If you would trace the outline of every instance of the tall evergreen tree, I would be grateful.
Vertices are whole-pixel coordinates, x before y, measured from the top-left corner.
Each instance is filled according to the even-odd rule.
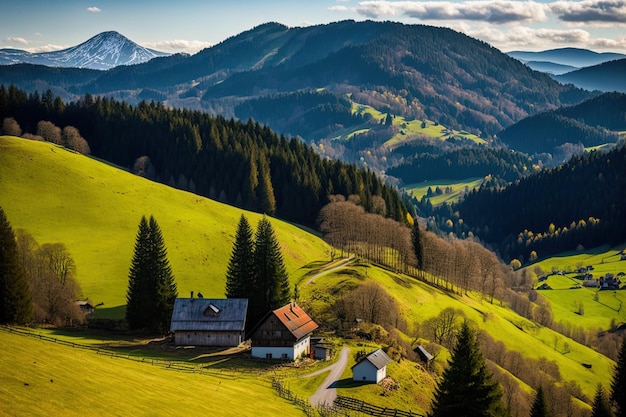
[[[461,416],[470,417],[505,416],[509,415],[502,402],[502,392],[499,386],[492,378],[486,367],[485,361],[480,351],[474,332],[470,328],[466,320],[459,333],[456,345],[453,348],[448,368],[444,371],[442,379],[436,389],[434,398],[431,405],[430,417],[452,417]]]
[[[259,221],[255,237],[255,245],[253,257],[254,261],[255,279],[254,281],[255,293],[254,299],[249,300],[253,305],[253,318],[255,321],[261,318],[267,312],[287,304],[290,300],[290,291],[288,277],[281,252],[279,243],[269,220],[265,216]]]
[[[226,278],[226,298],[247,298],[249,299],[253,297],[254,271],[253,254],[254,250],[253,231],[246,217],[242,213],[237,228],[233,248],[227,269]]]
[[[423,267],[423,248],[421,240],[421,233],[417,219],[416,219],[413,226],[411,235],[411,239],[413,247],[414,252],[417,260],[417,268],[422,271]]]
[[[548,417],[551,415],[548,409],[548,407],[545,399],[545,395],[542,386],[539,386],[536,392],[535,398],[530,413],[530,417]]]
[[[143,215],[138,230],[133,257],[129,273],[129,283],[127,293],[127,300],[126,319],[130,329],[144,329],[163,333],[168,331],[174,302],[177,296],[177,289],[167,256],[167,252],[160,228],[152,215],[149,221]]]
[[[26,324],[30,320],[32,312],[32,304],[31,295],[26,275],[19,259],[16,240],[13,230],[5,214],[4,210],[0,207],[0,323],[5,324]]]
[[[592,413],[591,417],[612,417],[613,415],[610,407],[609,400],[603,388],[602,384],[598,384],[592,408]]]
[[[610,399],[615,409],[615,417],[626,417],[626,338],[623,337],[620,351],[614,372],[611,387]]]

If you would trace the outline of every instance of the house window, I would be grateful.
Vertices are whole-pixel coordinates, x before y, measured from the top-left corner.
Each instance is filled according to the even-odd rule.
[[[272,359],[272,353],[266,353],[266,359]]]
[[[282,360],[283,359],[288,359],[288,354],[284,353],[281,355]]]

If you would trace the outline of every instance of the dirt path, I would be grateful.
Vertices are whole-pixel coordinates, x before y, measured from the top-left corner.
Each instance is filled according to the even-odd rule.
[[[336,271],[345,267],[353,263],[355,258],[354,256],[350,256],[350,257],[344,259],[339,262],[335,265],[316,274],[312,276],[306,281],[306,285],[310,284],[312,282],[317,278],[326,274]]]
[[[315,376],[325,372],[330,371],[329,375],[315,393],[309,398],[309,402],[314,406],[325,404],[328,405],[332,405],[337,395],[334,383],[338,381],[347,365],[350,351],[349,347],[343,347],[339,355],[339,359],[334,364],[308,375],[301,377],[303,378],[307,378]]]

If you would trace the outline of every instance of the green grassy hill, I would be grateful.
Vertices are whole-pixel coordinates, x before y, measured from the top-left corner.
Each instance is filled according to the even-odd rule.
[[[619,324],[626,322],[626,308],[622,308],[626,300],[626,291],[600,291],[596,288],[572,288],[583,282],[575,277],[581,274],[575,272],[582,267],[592,266],[593,270],[589,271],[595,279],[609,273],[616,276],[621,272],[626,272],[626,260],[621,260],[620,252],[626,249],[626,245],[614,248],[605,246],[586,251],[565,253],[542,260],[525,268],[537,275],[534,271],[542,270],[544,275],[548,275],[547,283],[552,289],[539,292],[550,301],[555,321],[563,321],[589,330],[607,330],[612,322]],[[584,314],[579,314],[579,308],[582,303]]]
[[[39,244],[57,242],[65,243],[76,263],[78,281],[82,288],[83,296],[95,303],[105,303],[97,312],[99,317],[123,317],[129,269],[139,222],[142,215],[153,215],[161,227],[180,296],[187,296],[191,291],[202,292],[205,297],[220,297],[224,296],[225,274],[239,217],[244,212],[254,229],[261,216],[144,179],[117,168],[51,144],[9,137],[0,137],[0,202],[14,230],[21,228],[32,234]],[[290,277],[294,281],[307,270],[302,268],[313,261],[327,258],[327,246],[320,238],[292,224],[272,219]]]
[[[268,378],[262,377],[263,373],[247,372],[213,371],[201,374],[177,371],[161,366],[113,357],[90,351],[0,331],[0,342],[4,348],[0,358],[0,415],[46,416],[195,416],[204,415],[227,416],[302,416],[302,411],[289,402],[276,396]]]

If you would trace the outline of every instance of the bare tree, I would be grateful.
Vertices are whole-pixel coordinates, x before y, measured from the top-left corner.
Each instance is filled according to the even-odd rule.
[[[72,126],[65,126],[62,131],[62,142],[64,146],[85,155],[90,153],[90,149],[88,144],[86,140],[82,137],[78,129]]]
[[[12,136],[21,136],[22,130],[17,121],[12,117],[8,117],[3,119],[2,126],[2,134]]]
[[[63,145],[61,129],[53,123],[49,121],[39,121],[37,124],[37,135],[43,137],[45,141],[51,142],[59,145]]]
[[[432,341],[449,349],[451,349],[455,340],[456,333],[460,325],[460,321],[462,317],[462,313],[459,311],[449,307],[441,311],[439,315],[433,318],[426,320],[423,325],[424,330]]]

